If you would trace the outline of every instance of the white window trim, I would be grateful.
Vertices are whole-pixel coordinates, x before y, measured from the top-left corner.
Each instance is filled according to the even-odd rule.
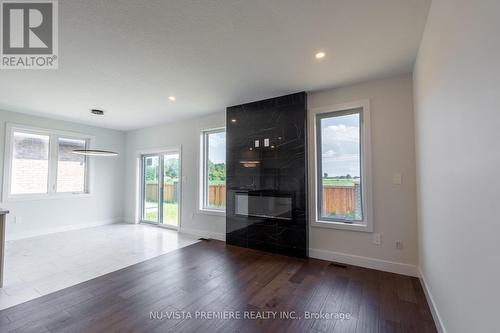
[[[200,138],[200,150],[198,155],[199,157],[199,174],[198,185],[199,183],[198,192],[198,213],[220,216],[226,216],[226,209],[211,209],[205,207],[205,189],[206,167],[205,160],[207,156],[208,148],[205,138],[206,134],[215,133],[222,131],[226,131],[226,126],[221,127],[216,127],[201,129]]]
[[[86,178],[85,182],[86,188],[85,192],[65,193],[60,193],[56,192],[57,176],[58,149],[57,142],[59,137],[87,140],[87,144],[91,147],[96,138],[91,135],[75,132],[44,128],[42,128],[21,124],[7,123],[5,135],[5,151],[2,200],[5,202],[27,201],[53,199],[89,197],[93,195],[93,187],[94,163],[87,157],[86,164]],[[36,194],[10,194],[12,167],[12,159],[13,149],[12,142],[14,131],[33,133],[50,136],[49,151],[48,189],[48,193]]]
[[[310,108],[308,121],[309,125],[308,145],[309,147],[309,175],[310,225],[313,227],[328,228],[367,232],[373,232],[373,206],[372,183],[371,126],[370,107],[369,100],[362,100],[353,102],[314,108]],[[331,221],[323,221],[319,218],[317,197],[319,184],[318,183],[317,164],[318,158],[317,135],[316,116],[325,113],[340,112],[358,108],[362,108],[362,151],[361,164],[363,219],[362,223],[347,223]]]

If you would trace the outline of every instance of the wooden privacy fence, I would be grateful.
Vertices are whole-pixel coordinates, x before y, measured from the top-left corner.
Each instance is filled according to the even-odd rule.
[[[225,206],[226,198],[226,189],[225,185],[209,185],[209,202],[210,206]],[[171,203],[177,202],[177,188],[178,190],[177,184],[164,184],[163,192],[164,198],[164,202]],[[151,202],[158,202],[158,184],[147,184],[145,192],[146,197],[146,201]]]
[[[225,207],[226,199],[226,189],[225,185],[209,185],[209,191],[208,196],[209,202],[209,206],[214,206],[218,207],[223,206]]]
[[[178,187],[176,182],[175,184],[164,184],[163,190],[164,202],[170,203],[174,203],[178,201],[177,192]],[[146,184],[145,194],[147,202],[158,202],[158,184]]]
[[[356,204],[355,197],[355,187],[345,186],[324,186],[323,189],[323,215],[340,214],[346,214],[351,213],[355,211]]]
[[[356,208],[355,187],[345,186],[325,186],[323,189],[323,203],[324,215],[337,214],[346,214],[354,212]],[[209,206],[225,206],[226,200],[226,189],[225,185],[209,185]],[[164,202],[171,203],[177,202],[177,184],[164,184]],[[146,201],[151,202],[157,202],[158,198],[158,184],[146,184]]]

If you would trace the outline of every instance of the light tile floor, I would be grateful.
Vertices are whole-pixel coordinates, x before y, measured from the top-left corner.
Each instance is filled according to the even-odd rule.
[[[85,281],[192,244],[196,243],[197,239],[193,236],[179,233],[175,231],[147,225],[119,224],[110,225],[58,233],[20,240],[8,241],[6,247],[4,286],[0,291],[0,310]]]

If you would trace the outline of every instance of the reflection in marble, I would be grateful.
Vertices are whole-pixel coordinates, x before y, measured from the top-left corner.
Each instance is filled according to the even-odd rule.
[[[226,230],[226,240],[229,244],[293,256],[307,257],[308,251],[306,164],[306,108],[307,96],[304,92],[227,108],[226,156],[227,170],[226,184],[227,188]]]

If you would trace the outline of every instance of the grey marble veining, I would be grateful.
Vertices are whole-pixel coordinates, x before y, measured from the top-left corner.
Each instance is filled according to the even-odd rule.
[[[226,227],[226,241],[230,244],[293,256],[306,257],[308,253],[306,151],[307,127],[306,123],[307,115],[307,95],[303,92],[227,108],[226,156],[227,166],[226,184],[227,188]]]

